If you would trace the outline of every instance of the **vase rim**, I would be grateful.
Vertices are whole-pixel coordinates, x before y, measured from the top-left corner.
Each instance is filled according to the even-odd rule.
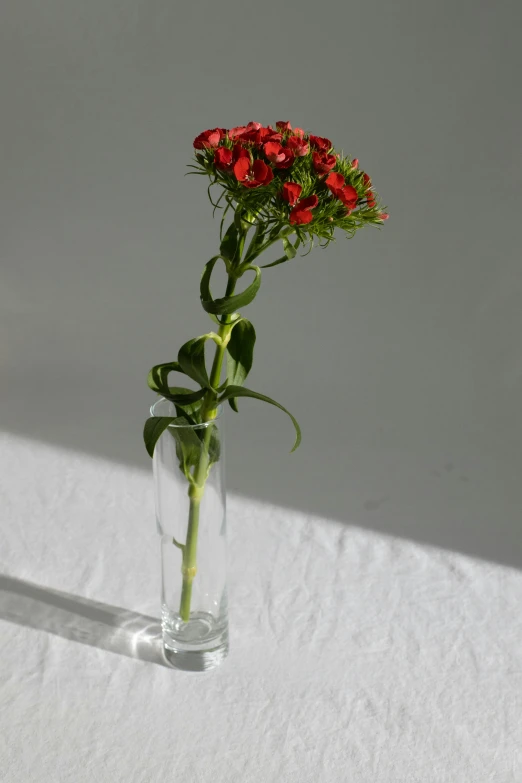
[[[170,428],[175,428],[182,429],[186,428],[193,429],[205,428],[215,422],[222,417],[223,411],[223,405],[221,404],[216,407],[217,412],[216,416],[212,419],[206,422],[198,423],[193,425],[189,423],[181,424],[174,424],[172,423],[167,426]],[[150,408],[150,412],[151,416],[157,416],[159,415],[155,410],[160,404],[167,403],[173,406],[175,404],[160,395]]]

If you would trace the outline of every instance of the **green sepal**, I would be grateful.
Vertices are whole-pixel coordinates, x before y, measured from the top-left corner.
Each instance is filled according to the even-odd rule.
[[[228,386],[225,391],[218,400],[219,403],[223,402],[229,399],[239,397],[248,397],[264,401],[280,409],[290,417],[294,426],[296,433],[296,439],[292,448],[292,452],[296,450],[300,444],[301,440],[301,431],[298,423],[294,416],[283,406],[274,400],[267,396],[253,391],[240,386]]]

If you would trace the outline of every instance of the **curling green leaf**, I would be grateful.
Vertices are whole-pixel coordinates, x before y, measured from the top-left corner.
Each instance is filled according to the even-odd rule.
[[[194,403],[199,402],[206,392],[206,389],[200,389],[196,391],[183,387],[168,386],[168,379],[170,372],[174,371],[186,374],[178,362],[172,362],[154,366],[149,373],[148,378],[148,384],[151,389],[165,398],[177,405],[190,406]]]
[[[150,389],[164,396],[169,393],[168,378],[169,374],[174,371],[179,373],[186,374],[178,362],[171,362],[154,366],[149,372],[147,382]]]
[[[210,384],[205,364],[205,343],[212,336],[207,334],[187,341],[180,349],[178,355],[178,362],[184,373],[205,388],[210,388]]]
[[[227,362],[227,384],[233,385],[242,386],[251,369],[253,361],[253,354],[256,337],[255,330],[251,322],[244,318],[233,327],[228,345]],[[238,413],[237,403],[235,398],[230,398],[229,403],[232,409]]]
[[[282,241],[283,243],[283,247],[285,251],[285,255],[276,260],[275,261],[265,265],[261,268],[266,268],[273,267],[280,264],[292,259],[296,256],[297,250],[300,244],[300,239],[298,236],[295,243],[293,245],[287,237],[283,237]]]
[[[243,271],[253,271],[255,275],[253,282],[241,293],[228,297],[213,299],[210,289],[210,275],[217,259],[212,259],[207,264],[201,282],[201,300],[203,308],[209,313],[218,315],[226,315],[234,313],[238,309],[247,305],[253,301],[261,285],[261,271],[259,267],[252,265],[247,266]]]
[[[152,458],[157,441],[170,424],[176,421],[176,417],[149,417],[146,421],[144,427],[143,436],[146,449],[150,457]]]
[[[285,408],[274,400],[267,396],[253,391],[240,386],[228,386],[224,393],[220,396],[219,400],[220,403],[232,398],[241,397],[249,397],[263,401],[264,401],[280,409],[290,417],[293,423],[296,433],[296,439],[293,447],[292,452],[296,450],[300,444],[301,440],[301,431],[298,423],[294,416]]]

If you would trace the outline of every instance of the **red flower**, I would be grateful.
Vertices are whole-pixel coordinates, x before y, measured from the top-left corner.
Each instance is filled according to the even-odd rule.
[[[295,157],[291,149],[285,148],[278,142],[271,141],[264,144],[264,151],[267,159],[280,169],[284,169],[288,168],[293,164]]]
[[[231,140],[235,140],[239,138],[246,130],[246,126],[236,126],[228,131],[228,138]]]
[[[290,206],[294,206],[297,202],[302,191],[302,187],[300,184],[292,182],[287,182],[283,184],[282,193],[282,198],[290,204]]]
[[[225,147],[221,147],[216,149],[214,155],[214,163],[217,169],[221,170],[225,170],[231,166],[233,158],[233,150]]]
[[[301,138],[304,138],[305,132],[303,129],[299,128],[294,128],[293,131],[292,130],[294,136],[297,136]]]
[[[300,225],[307,224],[313,220],[313,216],[311,210],[316,207],[318,203],[318,196],[314,194],[300,201],[299,200],[290,213],[290,225]]]
[[[312,155],[313,166],[316,172],[320,174],[325,174],[331,171],[335,166],[337,162],[336,156],[328,154],[325,152],[320,152],[314,151]]]
[[[251,141],[256,147],[261,148],[263,144],[269,141],[275,141],[280,142],[282,139],[282,135],[276,132],[270,126],[266,127],[261,127],[258,129],[246,130],[240,137],[242,141]]]
[[[231,169],[234,163],[241,158],[250,158],[250,155],[247,149],[242,146],[241,144],[237,143],[232,150],[225,147],[221,147],[215,150],[214,157],[214,164],[218,170],[227,170]]]
[[[257,131],[262,127],[261,123],[253,122],[249,122],[247,126],[237,126],[233,128],[228,131],[228,135],[229,139],[233,140],[243,138],[248,134],[253,133]]]
[[[332,146],[331,141],[327,138],[310,135],[309,140],[312,147],[322,152],[327,152]]]
[[[332,193],[336,195],[339,190],[344,186],[345,182],[344,176],[339,173],[332,173],[326,178],[325,183]]]
[[[331,173],[325,181],[325,183],[335,197],[339,199],[347,208],[351,212],[357,204],[358,197],[355,189],[353,186],[345,184],[345,180],[342,174],[338,173]]]
[[[336,195],[339,199],[347,208],[350,212],[356,207],[358,199],[357,192],[354,187],[348,184],[349,185],[344,185]]]
[[[216,128],[211,130],[207,130],[197,136],[193,143],[195,149],[213,148],[217,147],[226,134],[226,129]]]
[[[272,169],[260,160],[254,160],[252,165],[248,157],[242,157],[234,164],[234,173],[238,181],[242,183],[244,187],[254,188],[269,184],[273,178],[273,174]]]
[[[309,151],[309,144],[301,137],[297,135],[292,135],[287,139],[286,143],[288,148],[292,150],[297,157],[301,157],[306,155]],[[295,134],[295,128],[293,133]]]
[[[280,121],[276,122],[276,128],[281,132],[289,131],[292,130],[290,122],[286,121]]]
[[[370,176],[366,173],[364,173],[363,176],[363,181],[365,185],[367,188],[368,190],[371,186],[371,180]]]

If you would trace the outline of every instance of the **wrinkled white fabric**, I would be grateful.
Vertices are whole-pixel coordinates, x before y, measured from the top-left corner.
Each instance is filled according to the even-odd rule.
[[[371,783],[521,783],[522,773],[522,574],[516,570],[429,548],[238,497],[229,497],[229,532],[231,652],[223,666],[207,674],[180,673],[163,664],[158,636],[159,544],[155,531],[151,475],[145,472],[9,436],[0,437],[1,544],[0,618],[0,779],[6,783],[149,783],[184,780],[190,783]]]

